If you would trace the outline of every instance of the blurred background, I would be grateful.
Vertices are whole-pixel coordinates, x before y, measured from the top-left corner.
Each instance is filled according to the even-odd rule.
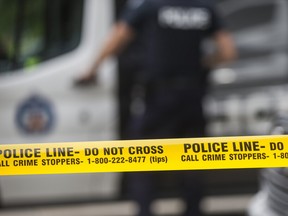
[[[138,98],[142,89],[135,86],[141,53],[139,49],[140,39],[136,41],[117,58],[110,59],[102,66],[97,85],[84,88],[77,87],[73,83],[76,77],[89,68],[100,49],[114,20],[118,17],[127,0],[0,0],[0,143],[4,144],[79,141],[92,141],[118,139],[126,139],[125,128],[131,114],[141,112],[142,104]],[[224,67],[215,68],[210,74],[209,80],[210,84],[209,92],[205,100],[205,109],[208,122],[207,132],[210,136],[262,135],[270,133],[275,113],[288,111],[288,64],[287,60],[288,50],[288,0],[209,0],[216,4],[234,38],[239,55],[236,61]],[[0,177],[0,216],[13,215],[105,215],[109,216],[134,215],[138,205],[126,199],[125,178],[122,173],[105,173],[101,174],[26,176]],[[213,215],[244,216],[253,196],[258,190],[258,170],[227,170],[205,171],[205,195],[201,207],[207,216]],[[166,174],[165,179],[159,179],[155,201],[152,206],[156,215],[179,215],[184,207],[174,183],[175,176]],[[208,40],[203,46],[204,51],[208,53],[214,48],[212,42]]]

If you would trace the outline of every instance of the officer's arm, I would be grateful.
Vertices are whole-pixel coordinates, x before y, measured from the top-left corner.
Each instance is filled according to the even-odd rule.
[[[213,37],[214,40],[216,45],[216,53],[208,58],[206,64],[210,67],[215,67],[220,64],[225,64],[230,62],[237,58],[237,52],[234,43],[234,41],[230,33],[224,30],[220,30],[215,33]]]
[[[105,59],[111,56],[116,55],[134,38],[134,30],[125,23],[120,21],[119,22],[115,24],[113,28],[111,33],[109,34],[107,42],[104,45],[100,53],[95,59],[94,63],[93,64],[88,71],[84,74],[76,81],[80,84],[85,84],[85,82],[88,82],[94,79],[98,68]]]
[[[126,23],[122,22],[117,22],[119,23],[116,23],[112,30],[109,37],[100,54],[96,59],[92,69],[96,70],[99,66],[106,58],[111,56],[116,55],[133,39],[134,35],[134,33],[132,29]]]

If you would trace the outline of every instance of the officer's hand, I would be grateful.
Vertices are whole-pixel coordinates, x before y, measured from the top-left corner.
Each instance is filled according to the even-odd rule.
[[[92,72],[87,72],[89,73],[84,74],[75,80],[74,83],[76,86],[81,87],[91,86],[97,84],[97,81],[96,74]]]

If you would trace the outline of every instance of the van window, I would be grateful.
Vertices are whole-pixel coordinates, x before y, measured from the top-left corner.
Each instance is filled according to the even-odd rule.
[[[229,29],[233,32],[251,28],[255,27],[269,24],[272,21],[276,11],[276,4],[272,3],[267,3],[267,4],[251,6],[252,7],[246,7],[242,9],[238,10],[234,13],[229,14],[225,19],[226,24],[228,28]]]
[[[28,68],[36,65],[41,62],[68,52],[76,48],[80,42],[83,7],[83,0],[0,0],[0,12],[1,16],[0,23],[0,72],[5,72],[17,69]]]

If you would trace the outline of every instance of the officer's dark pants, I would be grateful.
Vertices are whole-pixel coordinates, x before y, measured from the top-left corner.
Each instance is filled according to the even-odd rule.
[[[204,135],[205,120],[203,116],[202,105],[202,93],[194,88],[180,85],[172,88],[154,88],[148,89],[146,96],[146,110],[143,115],[134,118],[131,124],[129,132],[131,139],[156,138],[200,137]],[[139,203],[140,209],[139,216],[150,216],[151,214],[149,210],[155,189],[153,179],[160,173],[150,172],[144,172],[140,173],[127,173],[128,189],[131,198]],[[201,174],[197,171],[178,171],[177,175],[179,174],[178,182],[181,188],[183,198],[186,202],[187,206],[186,212],[183,214],[186,216],[200,216],[199,203],[202,196]]]

